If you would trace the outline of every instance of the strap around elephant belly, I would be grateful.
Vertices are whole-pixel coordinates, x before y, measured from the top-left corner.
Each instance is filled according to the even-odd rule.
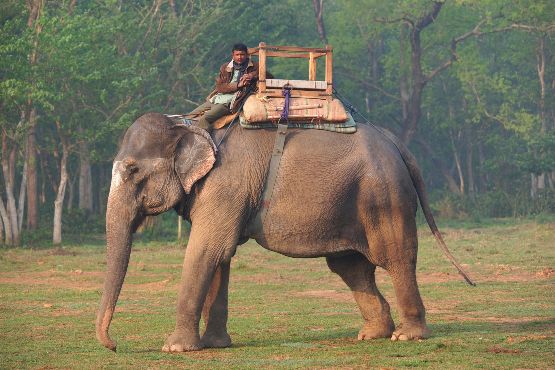
[[[278,125],[274,146],[267,176],[262,196],[261,205],[254,220],[254,225],[256,229],[261,230],[271,202],[274,187],[281,159],[283,152],[288,125],[286,121],[284,124],[280,123]]]

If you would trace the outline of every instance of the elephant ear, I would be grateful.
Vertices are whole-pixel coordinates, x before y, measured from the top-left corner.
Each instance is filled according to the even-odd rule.
[[[181,131],[182,136],[176,146],[175,165],[175,169],[185,193],[189,194],[193,185],[207,174],[212,168],[215,162],[217,149],[209,134],[203,129],[193,126],[185,126],[177,125],[176,128]]]

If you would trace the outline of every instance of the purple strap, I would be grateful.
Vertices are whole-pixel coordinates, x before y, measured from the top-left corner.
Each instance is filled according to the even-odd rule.
[[[284,121],[288,122],[289,106],[290,102],[291,88],[289,85],[285,85],[282,91],[282,95],[285,97],[283,110],[280,117],[280,121],[284,120]]]

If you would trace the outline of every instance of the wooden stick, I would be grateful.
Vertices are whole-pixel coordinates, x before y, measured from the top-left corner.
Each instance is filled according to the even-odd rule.
[[[269,57],[273,57],[294,58],[300,58],[309,59],[310,57],[310,53],[296,53],[280,51],[266,51],[266,55]],[[314,57],[317,58],[327,55],[324,53],[314,53]]]
[[[315,59],[325,56],[326,56],[326,53],[315,53],[317,52],[311,53],[296,53],[280,51],[270,51],[266,50],[266,56],[268,57],[272,57],[295,58],[303,58],[308,59],[310,58],[310,54],[313,54]],[[260,52],[257,48],[256,52],[249,52],[249,55],[258,55],[261,53]]]
[[[326,62],[325,79],[327,84],[326,93],[330,95],[333,93],[333,76],[332,78],[333,68],[332,48],[330,45],[326,45]]]
[[[291,90],[291,97],[315,98],[331,97],[332,96],[325,91],[321,90]],[[260,99],[275,97],[283,98],[282,89],[275,89],[271,88],[273,89],[268,89],[264,91],[259,91],[256,96]]]
[[[311,52],[308,54],[310,55],[309,64],[309,80],[312,81],[316,80],[317,64],[317,60],[314,56],[314,54],[315,53]]]
[[[266,90],[266,52],[265,43],[260,41],[259,46],[259,74],[258,89],[261,93],[262,92]]]
[[[265,49],[269,51],[280,51],[301,52],[307,52],[326,53],[327,49],[317,48],[298,47],[294,46],[275,46],[265,45]],[[259,48],[255,48],[249,49],[249,53],[251,53],[255,54],[257,49],[259,50],[260,46]]]

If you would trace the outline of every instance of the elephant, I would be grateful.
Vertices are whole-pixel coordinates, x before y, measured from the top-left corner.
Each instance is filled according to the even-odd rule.
[[[445,246],[431,212],[422,177],[415,159],[402,142],[389,132],[376,126],[359,124],[358,130],[352,134],[303,129],[289,129],[272,194],[263,223],[254,222],[260,208],[276,133],[273,129],[248,130],[238,126],[209,133],[195,126],[176,123],[160,113],[145,113],[127,129],[114,160],[106,213],[107,270],[96,321],[96,336],[100,343],[115,352],[117,345],[108,332],[127,269],[132,245],[132,235],[147,215],[155,215],[174,209],[191,223],[178,295],[175,331],[167,338],[162,350],[170,353],[231,346],[231,340],[227,330],[230,263],[238,246],[252,238],[264,248],[290,257],[303,258],[325,257],[330,270],[338,275],[352,291],[364,322],[357,339],[390,338],[394,340],[424,339],[430,335],[416,278],[417,246],[416,212],[419,200],[429,226],[441,245]],[[390,307],[375,284],[375,266],[383,267],[391,277],[398,305],[400,322],[396,327],[390,313]],[[202,316],[206,323],[203,335],[199,334],[199,322]]]

